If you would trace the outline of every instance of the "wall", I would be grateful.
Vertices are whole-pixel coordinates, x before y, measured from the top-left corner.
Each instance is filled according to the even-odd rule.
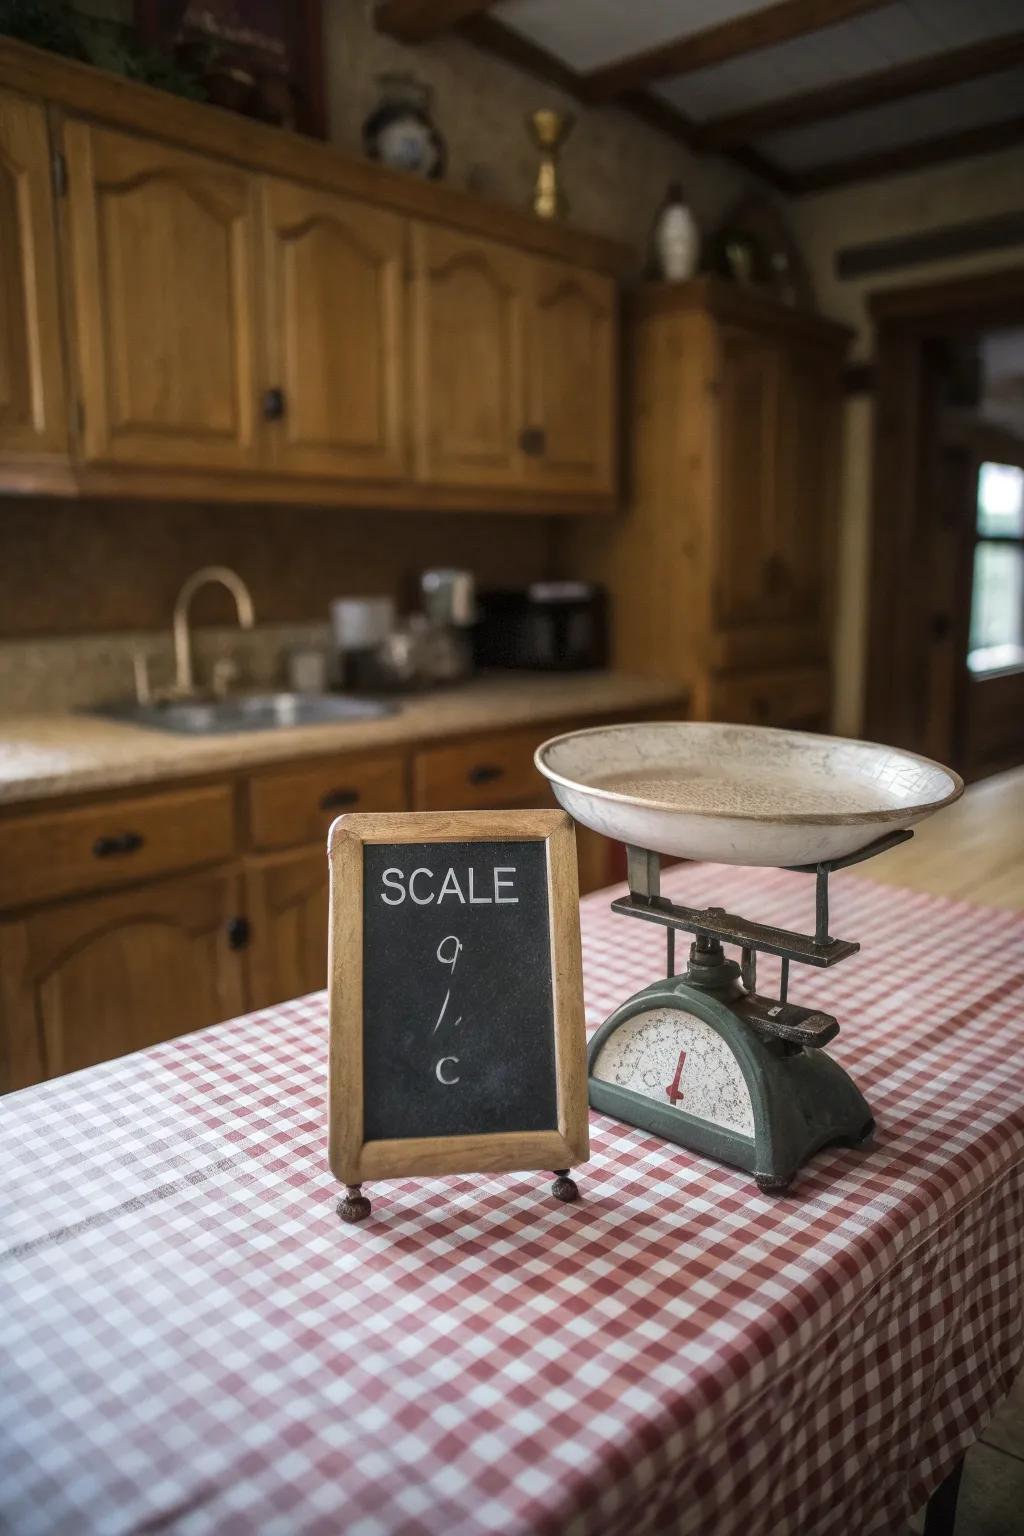
[[[324,0],[324,30],[332,140],[359,151],[361,126],[379,99],[378,75],[388,72],[412,73],[433,88],[433,116],[448,146],[448,182],[528,209],[538,160],[525,126],[526,113],[543,106],[573,113],[577,122],[561,154],[564,187],[570,201],[570,223],[631,243],[642,261],[655,214],[670,179],[681,179],[700,223],[705,228],[718,221],[728,204],[740,195],[750,178],[720,157],[697,159],[682,144],[618,108],[588,109],[565,93],[451,34],[414,48],[376,32],[371,22],[373,0]]]
[[[525,582],[543,577],[550,567],[550,520],[520,516],[363,513],[336,509],[44,501],[0,499],[0,638],[159,629],[169,626],[175,596],[188,573],[205,564],[231,564],[250,586],[259,623],[282,623],[325,618],[330,598],[347,593],[392,593],[405,606],[412,597],[416,572],[429,565],[457,563],[469,566],[485,584]],[[199,623],[227,623],[233,619],[231,600],[224,592],[213,591],[197,596],[195,614]]]
[[[990,156],[957,161],[914,174],[896,176],[800,199],[793,206],[793,224],[812,273],[819,305],[825,313],[856,328],[852,357],[870,359],[874,339],[867,304],[873,292],[929,283],[1019,265],[1024,259],[1024,247],[898,270],[854,281],[837,279],[834,260],[838,249],[1020,209],[1024,175],[1024,148],[1014,148]],[[839,572],[836,621],[836,673],[835,730],[857,736],[862,728],[867,626],[868,571],[874,427],[874,408],[869,396],[854,396],[845,409]]]

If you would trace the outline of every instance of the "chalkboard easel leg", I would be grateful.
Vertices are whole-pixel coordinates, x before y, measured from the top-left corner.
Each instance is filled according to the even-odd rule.
[[[362,1193],[362,1185],[346,1186],[346,1197],[337,1205],[337,1212],[343,1221],[350,1223],[358,1223],[368,1218],[371,1211],[371,1202]]]
[[[569,1169],[553,1170],[555,1180],[551,1187],[551,1192],[554,1197],[562,1202],[569,1203],[576,1201],[579,1197],[579,1192],[577,1184],[569,1175]]]

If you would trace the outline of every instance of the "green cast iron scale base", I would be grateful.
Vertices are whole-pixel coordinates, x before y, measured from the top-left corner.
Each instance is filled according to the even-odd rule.
[[[588,1047],[590,1104],[596,1109],[717,1160],[750,1172],[761,1191],[782,1192],[812,1153],[829,1144],[859,1145],[869,1140],[875,1128],[868,1104],[848,1075],[823,1049],[840,1031],[833,1016],[788,1002],[789,962],[829,967],[857,952],[860,945],[828,935],[828,875],[904,842],[913,833],[899,830],[846,858],[798,868],[817,877],[816,930],[813,936],[762,925],[713,907],[698,909],[675,904],[660,895],[660,855],[643,849],[628,847],[629,896],[611,904],[619,914],[663,925],[667,930],[668,974],[625,1001],[597,1030]],[[761,996],[756,990],[756,956],[759,951],[781,959],[780,997]],[[681,930],[694,934],[686,971],[675,975],[675,933]],[[740,963],[726,957],[723,943],[739,946]]]

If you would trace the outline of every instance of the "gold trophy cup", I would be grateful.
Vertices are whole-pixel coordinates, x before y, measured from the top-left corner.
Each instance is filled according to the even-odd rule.
[[[526,123],[533,140],[541,155],[532,201],[533,212],[540,218],[551,219],[564,217],[568,210],[568,202],[559,184],[557,160],[559,151],[575,124],[575,116],[552,109],[539,109],[527,115]]]

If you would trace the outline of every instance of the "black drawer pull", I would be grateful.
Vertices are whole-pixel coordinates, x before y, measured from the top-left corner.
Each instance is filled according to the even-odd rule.
[[[283,389],[274,387],[266,390],[263,395],[262,404],[264,418],[268,421],[275,421],[283,419],[285,412],[285,399]]]
[[[93,845],[93,855],[98,858],[104,858],[128,855],[137,851],[143,846],[144,838],[136,832],[127,831],[114,835],[106,835],[98,837]]]
[[[319,803],[321,810],[327,811],[352,805],[358,802],[361,793],[357,790],[350,788],[340,788],[331,790],[324,794]]]
[[[483,784],[495,781],[504,775],[505,769],[499,765],[487,764],[479,764],[469,770],[468,777],[469,782],[474,785]]]
[[[236,916],[228,921],[227,927],[228,947],[235,951],[241,950],[247,947],[251,936],[251,930],[249,920],[243,916]]]
[[[544,453],[546,446],[546,434],[542,428],[535,426],[527,426],[522,429],[519,435],[519,447],[524,454],[530,456],[539,456]]]

